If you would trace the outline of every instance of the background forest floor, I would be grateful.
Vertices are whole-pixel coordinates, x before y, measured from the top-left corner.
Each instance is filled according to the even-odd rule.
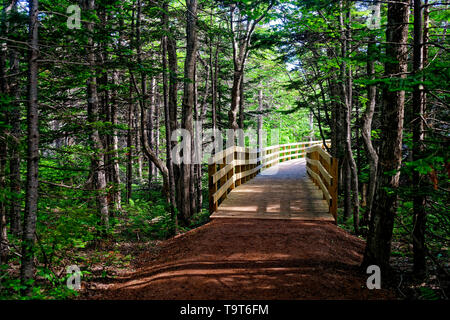
[[[324,222],[296,221],[280,221],[228,219],[219,219],[163,242],[156,243],[141,252],[132,263],[132,268],[125,271],[118,271],[114,278],[98,279],[87,284],[80,299],[398,299],[395,291],[388,288],[379,290],[367,290],[366,285],[367,276],[359,271],[365,242],[332,224]]]

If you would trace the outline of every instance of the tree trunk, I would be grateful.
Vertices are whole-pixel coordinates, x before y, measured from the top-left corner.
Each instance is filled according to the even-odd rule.
[[[133,156],[133,125],[134,105],[132,93],[132,82],[130,78],[129,98],[127,126],[128,124],[127,137],[127,155],[126,178],[126,193],[127,203],[129,203],[132,195],[132,186],[133,168],[133,164],[132,160]]]
[[[115,127],[118,123],[117,114],[117,89],[114,89],[112,94],[111,113],[111,120],[113,128],[112,137],[112,181],[114,186],[113,190],[113,194],[114,208],[117,212],[122,210],[121,203],[121,191],[120,186],[121,182],[120,178],[120,174],[118,146],[118,133]],[[118,85],[119,83],[119,75],[118,71],[113,71],[113,84]]]
[[[176,212],[175,180],[172,160],[171,147],[171,143],[170,143],[173,123],[171,123],[171,114],[169,104],[168,90],[167,63],[168,39],[167,35],[168,31],[168,2],[164,0],[162,23],[166,34],[162,38],[161,44],[162,48],[163,83],[163,94],[164,116],[166,131],[166,165],[168,170],[169,186],[169,195],[171,216],[175,226],[174,234],[178,233],[178,218]]]
[[[155,118],[155,109],[158,108],[155,103],[156,103],[156,78],[152,77],[149,94],[150,100],[149,110],[148,123],[148,134],[149,144],[152,149],[155,147],[155,141],[156,143],[155,134],[155,130],[154,125],[155,121],[154,116]],[[152,161],[148,158],[148,183],[150,188],[154,175],[155,167]]]
[[[170,129],[172,133],[178,129],[177,110],[178,82],[177,78],[178,68],[176,40],[170,35],[166,38],[167,44],[167,49],[169,76],[169,89],[168,96],[169,94],[168,103],[169,111]],[[180,211],[181,203],[181,195],[180,166],[172,163],[174,177],[175,187],[175,191],[176,206]],[[176,146],[177,142],[169,140],[172,149]],[[169,28],[167,25],[167,32],[169,32]]]
[[[15,101],[10,104],[10,110],[7,114],[8,122],[11,128],[9,134],[8,143],[7,148],[9,152],[9,163],[10,177],[9,186],[12,199],[10,205],[9,211],[10,225],[10,232],[18,237],[21,233],[21,181],[20,164],[21,160],[20,155],[20,139],[22,134],[21,127],[21,122],[19,78],[16,74],[20,73],[19,64],[19,54],[14,46],[6,45],[0,49],[2,50],[0,61],[0,72],[2,72],[1,81],[2,92],[9,95]],[[4,16],[8,16],[9,12],[17,13],[16,1],[11,1],[9,5],[3,8]],[[10,63],[9,82],[6,77],[6,63],[7,53],[9,53],[10,59]],[[3,21],[4,24],[5,34],[9,35],[9,30],[14,29],[17,24],[10,26],[8,21]]]
[[[212,53],[212,48],[211,51],[211,80],[212,100],[211,104],[212,112],[212,128],[214,131],[217,127],[217,94],[218,72],[218,61],[219,47],[219,43],[216,48],[215,55],[214,64],[213,66]]]
[[[344,158],[343,173],[344,198],[344,210],[343,215],[345,223],[350,217],[351,211],[351,173],[348,159],[347,158],[347,153]]]
[[[202,207],[202,159],[198,159],[201,163],[196,163],[194,168],[195,174],[195,188],[194,186],[195,194],[195,212],[197,213],[201,211]],[[201,133],[202,127],[198,123],[202,123],[203,113],[202,114],[203,109],[198,105],[198,89],[197,84],[198,86],[197,75],[197,70],[196,68],[195,83],[195,105],[194,112],[196,119],[197,125],[194,129],[194,135],[199,139]],[[206,74],[205,85],[207,88],[208,78],[208,70],[206,70]],[[206,105],[207,89],[203,100]],[[195,143],[193,140],[192,147]]]
[[[262,88],[259,88],[258,93],[258,106],[257,127],[257,141],[258,149],[260,149],[260,150],[264,147],[263,142],[263,131],[262,133],[263,127],[263,117],[262,113],[263,109],[263,93]],[[261,156],[261,151],[259,151],[258,154],[258,158],[262,157]],[[258,165],[260,164],[258,161]]]
[[[194,78],[198,44],[197,41],[196,22],[197,16],[197,0],[187,0],[187,9],[186,40],[187,46],[186,53],[184,77],[185,78],[183,99],[182,108],[182,128],[186,130],[193,138],[193,117],[194,95]],[[181,188],[181,201],[180,214],[184,221],[187,222],[193,213],[191,210],[194,199],[191,197],[192,193],[191,187],[192,189],[191,163],[183,163],[181,166],[181,179],[182,183]],[[187,157],[192,157],[192,150],[184,150],[191,153]]]
[[[92,169],[94,173],[94,177],[97,196],[97,201],[100,213],[101,223],[103,227],[107,229],[109,225],[109,214],[108,201],[106,191],[106,178],[104,156],[104,147],[97,127],[95,124],[99,120],[99,99],[97,89],[96,64],[94,44],[93,38],[94,28],[93,22],[89,22],[87,28],[90,34],[88,42],[89,44],[89,50],[87,58],[91,74],[87,84],[88,106],[88,116],[89,122],[94,124],[91,130],[91,141],[93,142],[94,154],[92,162]],[[95,11],[95,0],[87,0],[87,10],[91,11]]]
[[[350,26],[351,14],[350,6],[347,1],[345,10],[347,14],[347,22],[344,26],[343,13],[344,15],[342,1],[341,2],[340,27],[341,29],[342,55],[343,59],[341,67],[341,75],[343,80],[341,84],[343,96],[344,120],[344,143],[347,163],[348,167],[347,175],[352,176],[345,179],[346,184],[350,182],[351,186],[346,186],[346,193],[351,188],[352,196],[353,216],[354,230],[357,235],[359,232],[359,191],[357,169],[353,155],[351,139],[351,115],[353,103],[352,76],[352,70],[351,65],[347,65],[345,59],[349,57],[349,52],[351,51],[349,39],[351,38]]]
[[[379,160],[378,183],[365,252],[362,266],[365,268],[370,265],[378,265],[383,272],[389,272],[389,261],[391,249],[391,243],[394,221],[398,206],[396,191],[399,185],[400,168],[402,157],[402,139],[404,112],[405,92],[399,85],[404,78],[407,70],[407,45],[409,14],[409,1],[398,1],[388,4],[386,39],[386,49],[387,61],[385,65],[385,77],[391,79],[391,89],[388,84],[383,87],[383,113],[381,139],[381,146],[379,154]],[[398,90],[392,90],[395,85]]]
[[[368,158],[370,168],[367,198],[367,202],[363,219],[366,225],[370,220],[373,204],[377,180],[378,160],[378,155],[372,143],[371,135],[372,127],[372,123],[376,105],[376,100],[377,88],[375,84],[367,86],[368,94],[368,100],[366,109],[362,118],[362,127],[361,132],[366,151],[366,155]],[[369,39],[367,59],[367,73],[370,80],[375,79],[375,60],[376,58],[375,35],[371,34]]]
[[[240,129],[244,129],[244,90],[244,75],[242,75],[242,78],[239,91],[240,96],[239,103],[239,127]]]
[[[8,259],[8,246],[7,223],[7,214],[6,195],[2,194],[0,201],[0,265],[6,264]],[[0,189],[2,193],[7,190],[6,185],[6,174],[7,150],[7,142],[6,135],[1,134],[0,139]],[[0,119],[4,123],[6,123],[6,110],[0,113]]]
[[[26,191],[22,247],[21,272],[21,283],[26,286],[25,293],[29,294],[31,289],[30,280],[34,279],[35,271],[34,259],[36,226],[38,203],[38,174],[39,152],[38,102],[38,58],[39,54],[38,41],[38,0],[29,0],[29,59],[28,82],[27,113],[27,170]]]
[[[414,270],[415,276],[423,277],[426,273],[426,251],[425,242],[426,212],[425,208],[426,200],[426,196],[422,190],[423,186],[422,184],[423,176],[418,171],[414,170],[412,179],[413,199],[413,209],[414,221],[413,238]],[[424,157],[424,147],[423,143],[424,137],[424,124],[423,120],[424,112],[424,94],[423,85],[420,83],[414,86],[413,95],[412,115],[413,123],[413,149],[412,151],[413,161],[417,161]],[[421,0],[414,0],[414,37],[413,60],[413,72],[417,81],[424,79],[420,74],[423,69],[423,28],[424,24],[423,19],[423,9]]]
[[[160,109],[164,110],[163,102],[159,94],[158,97],[157,102],[155,105],[155,111],[154,132],[154,148],[156,156],[159,157],[160,137]],[[154,166],[154,175],[156,179],[158,176],[158,171],[156,166]]]

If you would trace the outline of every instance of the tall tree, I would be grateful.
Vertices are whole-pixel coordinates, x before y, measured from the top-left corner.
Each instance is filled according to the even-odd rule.
[[[402,157],[402,146],[405,94],[402,83],[406,76],[407,66],[407,46],[409,15],[409,1],[404,1],[389,2],[387,16],[386,45],[387,60],[385,64],[385,77],[391,81],[383,87],[382,122],[381,145],[379,155],[379,164],[378,183],[375,203],[372,214],[364,257],[363,268],[373,264],[379,266],[383,272],[388,272],[391,247],[391,243],[394,221],[398,206],[398,197],[396,192],[399,185],[400,168]]]
[[[414,36],[413,59],[413,73],[418,83],[414,86],[413,93],[412,109],[413,113],[413,161],[417,161],[423,157],[424,145],[424,122],[425,94],[422,79],[424,43],[423,38],[424,27],[423,16],[423,5],[421,0],[414,0]],[[418,170],[414,170],[412,179],[413,189],[413,212],[414,218],[413,241],[414,265],[414,271],[416,275],[423,276],[426,271],[426,257],[425,238],[426,212],[425,208],[426,202],[425,192],[422,190],[423,182],[423,177]]]
[[[359,233],[359,206],[358,179],[356,163],[353,154],[352,148],[351,119],[351,115],[353,107],[353,78],[351,65],[346,62],[352,49],[350,40],[351,36],[350,24],[351,18],[351,7],[347,0],[345,4],[345,8],[342,0],[340,0],[340,7],[341,11],[340,16],[340,26],[342,50],[341,76],[343,80],[341,83],[342,97],[343,101],[342,106],[343,109],[344,125],[345,159],[347,162],[346,167],[348,170],[346,173],[348,178],[344,180],[346,183],[346,187],[347,203],[351,189],[352,195],[353,219],[355,232]],[[344,13],[345,15],[345,19],[348,23],[344,23]]]
[[[107,187],[104,156],[105,149],[98,128],[99,114],[99,100],[97,84],[97,66],[95,45],[94,38],[94,22],[89,22],[87,25],[87,29],[89,33],[88,40],[89,49],[87,57],[90,71],[90,76],[87,82],[88,114],[88,120],[91,126],[91,140],[93,144],[94,152],[92,162],[92,168],[94,179],[94,184],[97,194],[97,201],[100,213],[102,227],[109,228],[109,205],[106,192],[106,187]],[[96,12],[95,0],[88,0],[86,8],[88,10],[93,14]]]
[[[240,102],[242,97],[241,90],[243,88],[244,70],[249,53],[252,36],[258,23],[265,17],[274,4],[272,0],[265,9],[250,3],[248,4],[241,2],[231,3],[229,6],[229,27],[231,34],[231,38],[233,53],[233,64],[234,68],[233,75],[233,81],[231,93],[231,105],[229,113],[228,111],[229,125],[229,129],[238,129],[239,125],[237,119],[238,112],[242,107]]]
[[[369,84],[367,87],[367,92],[368,100],[366,109],[362,117],[362,125],[361,132],[369,161],[370,169],[366,209],[364,215],[364,222],[367,223],[370,219],[374,199],[377,180],[378,160],[378,155],[372,143],[372,124],[376,106],[377,88],[376,84]],[[372,30],[370,31],[367,55],[367,74],[369,79],[373,81],[375,78],[375,61],[377,53],[376,42],[376,33]],[[379,7],[380,5],[377,0],[375,4]]]
[[[163,83],[163,96],[164,118],[166,129],[166,165],[168,169],[169,185],[169,193],[171,213],[175,226],[175,233],[178,233],[178,219],[176,211],[176,193],[174,170],[172,159],[171,146],[171,136],[173,124],[171,124],[169,101],[168,76],[167,77],[168,65],[167,59],[168,43],[168,32],[169,28],[168,23],[168,1],[164,1],[163,6],[162,22],[165,33],[162,38],[161,44],[162,48]]]
[[[197,51],[198,43],[196,27],[197,13],[197,0],[187,0],[186,21],[186,56],[184,70],[184,76],[185,80],[182,107],[182,128],[186,130],[190,135],[191,139],[191,147],[184,151],[190,154],[182,156],[192,159],[193,131],[194,86],[195,68],[197,57]],[[192,160],[188,163],[181,163],[181,192],[180,211],[182,218],[186,221],[190,218],[193,213],[192,209],[195,207],[195,199],[191,196],[194,193],[192,179],[195,178],[191,175],[192,171]]]
[[[27,167],[26,190],[24,219],[22,248],[21,271],[21,283],[26,286],[25,292],[30,293],[31,285],[30,281],[34,279],[35,271],[35,265],[34,261],[35,255],[35,243],[36,225],[38,205],[38,176],[39,154],[39,129],[38,125],[39,119],[38,96],[38,68],[39,46],[38,30],[39,26],[38,13],[39,0],[29,0],[29,38],[28,81],[27,108]]]

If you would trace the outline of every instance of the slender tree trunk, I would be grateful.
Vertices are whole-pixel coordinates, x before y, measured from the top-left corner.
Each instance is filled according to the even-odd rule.
[[[168,94],[169,96],[168,100],[169,114],[170,126],[171,132],[175,132],[178,128],[177,111],[178,82],[177,78],[178,66],[176,41],[171,34],[166,38],[167,44],[167,51],[169,74],[169,90]],[[175,191],[176,206],[180,211],[181,203],[181,179],[180,166],[172,163],[174,177],[175,187]],[[171,150],[176,146],[177,142],[169,140],[171,145]],[[169,28],[167,25],[167,32],[169,32]]]
[[[182,126],[193,138],[193,117],[194,95],[194,77],[198,43],[197,42],[196,22],[197,16],[197,0],[187,0],[187,10],[186,39],[187,47],[186,51],[185,68],[184,76],[186,80],[184,84],[184,91],[182,107]],[[191,196],[192,189],[191,163],[183,163],[181,166],[181,179],[182,183],[181,188],[181,203],[180,212],[184,221],[187,222],[193,213],[191,210],[194,199]],[[184,150],[190,153],[187,157],[192,157],[192,150]]]
[[[368,91],[368,100],[366,109],[362,118],[362,127],[361,131],[366,151],[366,155],[368,158],[370,170],[369,174],[369,178],[367,198],[367,202],[363,220],[366,225],[370,220],[373,204],[377,181],[378,159],[378,155],[372,143],[371,135],[373,118],[375,113],[377,89],[376,85],[368,85],[367,89]],[[376,39],[374,34],[371,34],[369,39],[367,59],[367,73],[370,80],[375,80],[375,68],[376,50],[375,43]]]
[[[5,120],[10,126],[9,137],[4,137],[5,147],[1,147],[5,150],[1,154],[6,156],[6,148],[9,152],[9,187],[12,199],[9,206],[10,232],[17,236],[21,234],[21,202],[20,198],[21,190],[20,157],[21,120],[20,104],[19,77],[16,75],[20,72],[19,67],[19,57],[18,52],[14,46],[3,43],[1,48],[0,59],[0,85],[2,93],[11,97],[15,101],[10,104],[10,112],[5,107]],[[4,6],[2,14],[5,18],[9,17],[10,13],[17,13],[17,1],[13,0],[9,2],[9,4]],[[11,27],[8,18],[1,22],[6,35],[8,35],[10,30],[16,27],[15,22]],[[10,57],[10,71],[7,78],[6,62],[8,53]],[[4,206],[5,214],[7,208]],[[6,185],[2,188],[6,188]]]
[[[399,185],[400,168],[402,157],[402,145],[404,112],[405,90],[390,90],[393,86],[398,88],[407,70],[407,46],[409,15],[409,1],[396,1],[388,4],[386,39],[386,50],[387,60],[385,64],[385,77],[391,79],[391,88],[387,85],[383,87],[383,113],[381,139],[381,146],[379,154],[379,162],[378,183],[365,252],[362,266],[365,268],[370,265],[378,265],[381,269],[382,274],[389,272],[389,261],[391,249],[391,243],[394,221],[398,206],[396,191]]]
[[[128,123],[127,138],[127,155],[126,178],[126,193],[127,202],[128,204],[132,196],[132,188],[133,166],[133,161],[132,163],[133,155],[133,124],[134,104],[133,100],[131,78],[130,80],[129,97],[128,114],[127,125]]]
[[[136,146],[136,155],[137,159],[136,159],[138,166],[137,174],[139,183],[143,183],[143,165],[141,149],[141,145],[139,137],[140,130],[141,126],[140,115],[139,113],[136,113],[135,120],[135,125],[136,131],[134,136],[136,140],[135,142]]]
[[[11,232],[16,235],[20,235],[22,231],[21,228],[21,203],[20,199],[21,191],[21,180],[20,165],[21,161],[20,152],[20,139],[22,135],[21,126],[21,120],[20,104],[17,102],[20,98],[19,86],[17,82],[15,84],[10,86],[10,92],[15,98],[15,102],[12,110],[9,115],[9,122],[11,126],[11,137],[9,146],[10,156],[10,191],[13,196],[13,200],[11,204],[10,211]],[[11,73],[14,74],[19,71],[19,60],[17,51],[12,50],[11,57],[11,66],[12,64]]]
[[[244,76],[243,74],[242,79],[240,84],[239,95],[240,93],[239,106],[239,127],[240,129],[244,129],[244,107]]]
[[[198,164],[194,162],[194,156],[195,150],[194,148],[196,136],[196,128],[197,127],[193,126],[191,142],[191,153],[192,157],[191,172],[190,188],[191,202],[191,214],[197,213],[197,207],[198,197],[197,190],[198,168]],[[198,113],[198,91],[197,66],[195,63],[194,67],[194,71],[193,94],[194,95],[193,102],[193,118],[196,122],[199,120]]]
[[[243,77],[243,65],[239,62],[235,62],[235,70],[233,76],[233,83],[231,95],[231,106],[230,110],[228,114],[229,120],[229,128],[236,130],[240,127],[237,122],[237,117],[240,104],[241,96],[240,92],[241,84]]]
[[[158,95],[157,103],[155,105],[155,112],[154,133],[154,147],[156,156],[159,157],[160,139],[160,109],[164,110],[164,107],[163,102],[160,96]],[[156,179],[158,176],[158,171],[156,165],[154,175]]]
[[[340,104],[336,102],[337,98],[336,81],[335,76],[335,72],[330,72],[330,76],[328,80],[328,89],[330,98],[332,102],[331,119],[332,126],[331,127],[331,155],[336,158],[338,158],[339,152],[339,132],[340,128],[339,124],[340,114]],[[334,48],[330,47],[331,48],[327,48],[327,56],[329,59],[333,59],[335,54]],[[342,167],[341,162],[343,161],[339,161],[340,163],[340,167]],[[342,183],[338,183],[339,187]]]
[[[212,127],[214,131],[217,127],[217,96],[218,90],[217,92],[218,86],[218,71],[219,73],[218,66],[219,45],[218,43],[215,52],[214,65],[211,65],[211,69],[212,93],[212,101],[211,105],[212,111]]]
[[[8,132],[3,127],[0,133],[0,188],[1,192],[0,203],[0,265],[6,264],[8,257],[8,246],[7,223],[7,199],[5,191],[7,190],[6,185],[6,166],[8,154],[7,150],[8,140]],[[7,75],[7,69],[6,64],[8,48],[5,42],[0,45],[0,91],[1,95],[6,97],[11,95]],[[7,36],[9,29],[8,16],[11,10],[11,5],[4,4],[1,14],[0,27],[2,31],[4,31]],[[0,123],[5,124],[9,123],[8,110],[8,106],[3,106],[4,102],[0,100]]]
[[[97,200],[100,213],[102,227],[109,228],[109,212],[108,201],[106,191],[106,177],[104,157],[104,151],[105,149],[101,140],[100,134],[95,124],[91,131],[91,141],[93,142],[94,152],[94,157],[92,161],[92,169],[94,173],[96,191],[97,193]],[[88,113],[89,122],[94,124],[99,120],[99,99],[97,89],[96,62],[93,37],[94,25],[91,21],[87,27],[88,31],[90,34],[88,42],[90,47],[87,59],[92,76],[88,80],[87,86],[88,104]],[[87,0],[87,9],[91,11],[95,10],[95,0]]]
[[[258,106],[257,127],[257,141],[258,149],[260,149],[260,150],[264,147],[263,142],[263,131],[262,133],[263,127],[263,117],[262,113],[263,109],[263,93],[262,88],[259,88],[258,93]],[[261,157],[261,153],[259,150],[258,154],[258,158]],[[260,164],[259,162],[258,165]]]
[[[201,211],[202,207],[202,164],[201,159],[199,159],[200,163],[195,164],[195,197],[196,201],[195,206],[195,212],[197,213]],[[198,89],[197,84],[198,86],[197,75],[197,71],[196,69],[195,90],[195,109],[194,113],[196,118],[197,126],[201,123],[201,127],[194,127],[196,138],[199,139],[202,128],[203,122],[202,120],[203,116],[202,112],[203,104],[201,109],[198,103]],[[206,103],[207,89],[206,89],[204,100],[205,105]],[[208,76],[206,77],[205,82],[205,86],[207,87],[208,80]],[[208,70],[206,70],[206,75],[208,74]],[[194,147],[194,140],[192,144]]]
[[[344,200],[344,210],[343,214],[344,218],[344,221],[346,221],[350,218],[351,212],[351,173],[348,159],[347,158],[347,153],[344,158],[343,172]]]
[[[346,158],[348,163],[348,170],[347,175],[351,175],[351,187],[352,196],[353,216],[354,230],[357,235],[359,232],[359,191],[357,169],[355,160],[353,156],[351,137],[351,115],[353,103],[352,82],[352,70],[351,65],[346,64],[345,60],[343,60],[341,68],[341,73],[345,81],[342,81],[342,89],[344,102],[343,105],[344,109],[345,147]],[[342,57],[345,59],[349,57],[348,52],[351,51],[349,40],[351,36],[350,25],[351,13],[349,4],[346,2],[347,23],[344,27],[343,16],[343,11],[340,15],[341,39],[343,44],[342,47]],[[346,183],[348,183],[349,179],[345,179]],[[348,190],[349,186],[346,186],[346,190]],[[341,1],[341,10],[343,9]]]
[[[38,58],[39,54],[38,31],[38,0],[29,0],[29,44],[30,46],[29,53],[28,87],[27,112],[27,169],[26,192],[22,246],[21,271],[21,283],[26,286],[25,293],[30,293],[31,287],[29,281],[35,278],[35,268],[34,259],[37,212],[38,208],[38,174],[39,152],[38,101]]]
[[[111,121],[113,126],[112,139],[112,180],[114,187],[113,192],[114,208],[117,212],[122,210],[121,203],[121,191],[120,187],[121,181],[120,177],[119,156],[118,150],[119,148],[118,137],[118,133],[115,127],[118,123],[117,114],[117,89],[113,90],[111,109]],[[119,72],[114,70],[113,75],[113,83],[118,86],[119,83]]]
[[[150,100],[149,110],[148,123],[148,134],[149,144],[152,149],[155,147],[155,141],[156,143],[155,134],[155,130],[154,126],[155,120],[155,109],[158,108],[155,104],[156,102],[156,78],[152,77],[149,94]],[[155,171],[155,167],[152,161],[148,160],[149,164],[148,165],[148,183],[150,187],[154,176]]]
[[[0,199],[0,265],[6,264],[8,259],[8,246],[7,223],[7,211],[6,198],[2,194],[2,199]],[[7,150],[7,141],[6,136],[2,134],[0,137],[0,188],[2,191],[7,189],[6,186],[6,174]],[[0,120],[5,123],[6,110],[0,113]]]
[[[169,104],[169,99],[167,69],[168,65],[167,61],[168,43],[168,35],[167,37],[168,29],[168,1],[164,1],[163,8],[163,14],[162,21],[165,34],[162,38],[161,44],[162,48],[163,83],[163,96],[164,116],[166,131],[166,165],[168,170],[169,186],[169,195],[171,212],[171,216],[175,226],[175,234],[178,234],[178,218],[176,212],[175,180],[173,166],[171,150],[171,136],[173,123],[171,123],[171,114]],[[176,116],[175,118],[175,126],[176,124]]]
[[[414,170],[412,182],[413,195],[413,213],[414,217],[413,240],[414,266],[414,273],[418,276],[424,276],[426,272],[426,251],[425,242],[426,212],[425,207],[426,201],[426,197],[422,189],[422,183],[423,177],[418,171]],[[423,157],[424,147],[423,143],[424,137],[424,124],[423,120],[424,112],[424,94],[423,85],[420,83],[414,87],[413,94],[413,104],[412,108],[413,114],[413,161],[417,161]],[[423,69],[423,9],[421,0],[414,0],[414,38],[413,61],[413,71],[417,81],[423,80],[421,73]]]

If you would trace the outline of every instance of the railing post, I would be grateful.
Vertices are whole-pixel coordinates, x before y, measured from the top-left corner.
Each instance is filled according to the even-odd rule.
[[[227,181],[227,175],[224,175],[223,177],[219,179],[220,187],[222,187]],[[225,155],[222,159],[222,163],[220,164],[219,165],[219,170],[225,167],[226,165],[226,158]],[[227,192],[226,192],[217,200],[220,201],[221,201],[226,198]]]
[[[217,209],[217,207],[218,207],[216,202],[214,202],[214,198],[213,196],[216,191],[217,193],[217,183],[213,183],[213,176],[217,171],[217,167],[216,163],[213,163],[208,165],[208,169],[209,189],[209,210],[210,214],[214,213]]]
[[[245,160],[244,171],[245,172],[249,170],[249,165],[247,163],[249,159],[249,152],[248,148],[244,147]],[[250,177],[248,176],[247,175],[244,179],[244,183],[248,181]]]
[[[240,152],[236,150],[235,149],[234,156],[234,160],[239,161],[240,161]],[[235,174],[238,175],[241,171],[241,165],[239,164],[235,166]],[[240,185],[241,183],[241,179],[239,178],[237,178],[235,182],[235,185],[236,187]]]
[[[330,194],[332,198],[332,204],[331,202],[330,212],[333,216],[335,219],[336,224],[337,222],[337,209],[338,187],[338,159],[336,158],[331,158],[330,173],[332,177]]]
[[[231,169],[227,174],[227,182],[229,179],[233,179],[234,173],[235,171],[234,164]],[[231,164],[232,164],[234,160],[234,156],[235,150],[233,150],[233,152],[226,157],[231,160],[228,162],[227,160],[226,165]],[[235,187],[235,183],[233,182],[230,187],[230,190],[233,190]]]

